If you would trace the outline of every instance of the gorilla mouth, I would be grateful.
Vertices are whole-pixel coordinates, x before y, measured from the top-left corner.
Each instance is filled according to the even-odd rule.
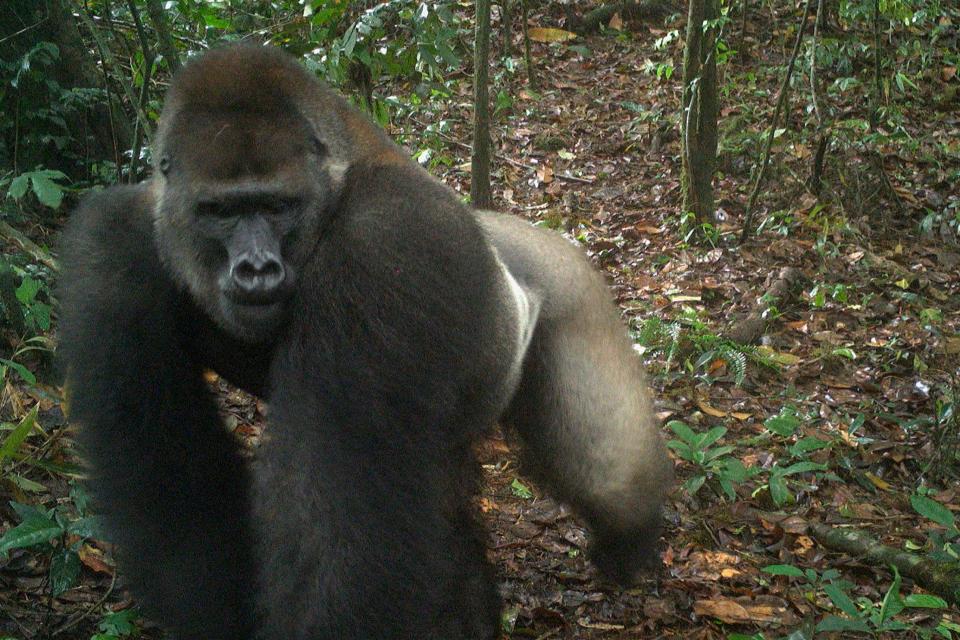
[[[268,307],[282,305],[289,299],[292,292],[285,288],[263,293],[248,292],[244,292],[235,287],[231,287],[223,291],[223,295],[229,303],[238,307]]]
[[[271,299],[245,299],[232,296],[225,292],[221,298],[221,313],[224,328],[242,338],[259,340],[270,334],[279,328],[287,316],[289,296],[275,296]]]
[[[259,324],[265,322],[273,322],[285,313],[287,305],[283,299],[278,300],[276,299],[272,301],[263,300],[257,301],[233,301],[231,305],[234,311],[234,314],[242,324],[251,323]]]

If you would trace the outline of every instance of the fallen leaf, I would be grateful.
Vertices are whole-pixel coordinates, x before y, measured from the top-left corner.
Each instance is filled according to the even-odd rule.
[[[886,491],[891,490],[891,485],[882,479],[875,475],[867,471],[864,475],[865,475],[868,480],[875,486],[880,489]]]
[[[727,412],[715,408],[710,405],[705,401],[701,400],[697,400],[697,405],[700,409],[704,413],[713,417],[723,417],[727,416]]]
[[[92,571],[113,576],[114,569],[106,560],[102,551],[88,544],[83,544],[78,553],[81,563]]]
[[[531,40],[538,42],[548,43],[553,42],[563,42],[576,39],[576,34],[569,31],[556,28],[533,27],[527,30]]]
[[[769,624],[788,625],[787,618],[795,618],[789,611],[785,603],[776,599],[753,601],[749,598],[744,597],[736,600],[725,599],[707,600],[697,600],[694,604],[694,612],[702,616],[709,616],[730,624],[763,623]]]
[[[787,353],[777,351],[765,345],[757,346],[757,351],[766,357],[778,364],[786,366],[798,364],[803,360],[800,357]]]
[[[649,234],[654,235],[663,234],[663,227],[658,227],[646,225],[636,225],[636,229],[640,232]]]
[[[542,165],[538,168],[536,173],[541,183],[547,184],[551,183],[553,180],[554,173],[551,167],[546,165]]]

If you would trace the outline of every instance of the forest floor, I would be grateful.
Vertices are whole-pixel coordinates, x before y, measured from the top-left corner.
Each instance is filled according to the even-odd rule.
[[[715,183],[719,216],[712,244],[688,244],[680,228],[679,71],[670,79],[643,70],[680,62],[676,42],[659,51],[653,44],[670,30],[642,24],[561,44],[533,43],[539,88],[528,88],[522,70],[498,74],[492,94],[505,93],[493,132],[496,207],[560,229],[579,242],[607,277],[647,360],[660,420],[680,420],[698,433],[727,429],[700,466],[676,457],[678,484],[667,501],[662,571],[629,591],[603,584],[584,556],[588,534],[577,519],[521,476],[509,438],[493,437],[479,448],[485,472],[480,504],[505,603],[504,638],[674,638],[716,640],[735,634],[771,640],[799,630],[803,639],[830,614],[862,623],[865,637],[927,638],[935,626],[960,625],[957,609],[907,607],[890,626],[880,607],[896,578],[890,568],[829,550],[807,530],[810,523],[856,527],[892,548],[930,551],[934,540],[951,530],[919,514],[911,498],[925,482],[931,499],[960,514],[956,459],[947,459],[958,421],[945,409],[960,390],[955,374],[960,363],[960,253],[953,227],[935,220],[919,230],[928,211],[959,211],[960,125],[956,104],[938,107],[936,83],[901,105],[905,131],[918,144],[909,151],[839,130],[828,151],[820,199],[807,188],[816,135],[805,123],[806,88],[800,85],[792,98],[758,207],[761,235],[737,245],[761,131],[772,108],[790,38],[785,15],[779,32],[738,35],[738,53],[724,69],[729,94],[722,96],[720,174]],[[87,640],[95,630],[97,604],[120,610],[130,601],[114,578],[107,544],[88,544],[80,585],[56,599],[42,597],[47,571],[34,555],[20,554],[0,568],[0,636],[43,637],[66,625],[57,638]],[[433,144],[432,171],[464,193],[469,192],[470,83],[446,110],[393,123],[393,133],[415,150]],[[262,404],[214,380],[221,388],[221,404],[229,425],[254,446],[264,424]],[[755,335],[739,333],[787,267],[789,281]],[[847,119],[866,114],[866,101],[837,98],[830,109]],[[39,479],[54,496],[67,494],[64,479],[50,473]],[[844,614],[830,595],[834,582],[857,606]],[[763,567],[791,565],[804,575],[773,575]],[[893,593],[923,593],[906,576]],[[56,408],[46,404],[44,427],[56,427]],[[728,337],[745,335],[756,345],[738,346]],[[862,637],[849,629],[832,637]]]

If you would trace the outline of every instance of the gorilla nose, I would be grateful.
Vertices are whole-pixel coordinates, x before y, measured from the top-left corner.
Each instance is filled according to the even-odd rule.
[[[276,301],[276,295],[280,290],[286,276],[283,264],[277,258],[249,255],[240,259],[232,266],[231,277],[237,291],[245,302],[266,304]]]

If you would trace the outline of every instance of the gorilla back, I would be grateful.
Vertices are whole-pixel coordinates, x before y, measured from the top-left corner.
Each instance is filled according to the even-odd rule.
[[[154,178],[136,187],[114,187],[87,199],[64,232],[61,345],[94,493],[120,547],[122,568],[149,614],[181,638],[341,639],[346,638],[475,640],[495,637],[500,605],[472,505],[478,473],[471,447],[498,419],[519,431],[529,468],[586,519],[594,534],[593,557],[603,572],[626,583],[654,556],[662,499],[672,473],[652,416],[641,370],[601,280],[578,251],[560,238],[504,216],[471,211],[449,190],[420,169],[375,126],[285,55],[268,47],[236,46],[206,53],[188,64],[175,78],[161,117]],[[222,426],[201,374],[208,367],[268,401],[271,408],[267,439],[250,466]]]

